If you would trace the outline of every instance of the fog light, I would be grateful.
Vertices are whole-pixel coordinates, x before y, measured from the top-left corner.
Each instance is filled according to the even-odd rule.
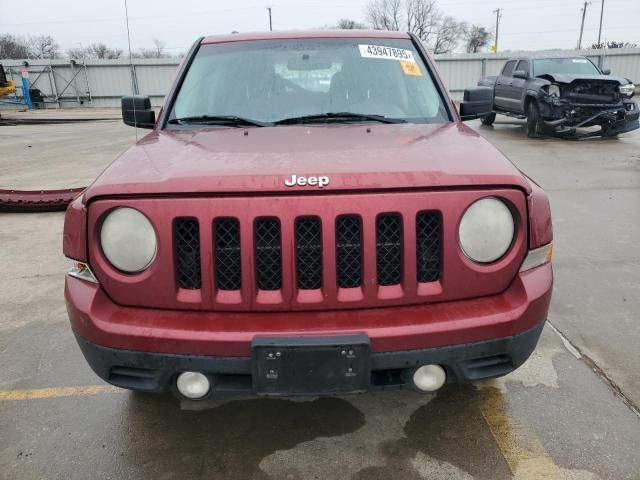
[[[182,372],[177,379],[177,387],[179,392],[184,396],[190,399],[199,399],[205,396],[210,391],[210,381],[204,374],[197,372]]]
[[[432,392],[441,388],[444,384],[446,380],[446,372],[440,365],[433,364],[422,366],[416,369],[413,376],[413,382],[415,387],[419,390],[425,392]]]

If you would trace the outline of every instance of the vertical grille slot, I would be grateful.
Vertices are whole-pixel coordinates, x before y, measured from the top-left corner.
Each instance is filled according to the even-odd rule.
[[[401,284],[402,268],[402,221],[400,215],[394,213],[392,214],[382,214],[377,217],[376,222],[376,249],[377,283],[381,286],[387,286]]]
[[[432,282],[438,280],[440,276],[440,257],[441,253],[440,244],[440,236],[441,223],[439,214],[434,212],[418,212],[416,219],[416,242],[417,264],[417,278],[418,282]]]
[[[278,220],[273,218],[261,218],[256,220],[255,227],[255,242],[256,272],[257,288],[261,290],[279,290],[282,286],[281,238],[280,225]]]
[[[297,287],[300,289],[317,289],[322,287],[322,232],[320,220],[317,218],[301,218],[296,221],[296,261]]]
[[[201,289],[200,243],[199,232],[199,225],[197,219],[185,218],[178,218],[175,223],[174,228],[174,240],[176,260],[176,268],[178,287],[185,289]]]
[[[352,288],[361,286],[362,282],[362,248],[361,221],[360,217],[353,215],[338,217],[336,224],[336,256],[337,280],[339,288]]]
[[[215,232],[214,235],[215,269],[216,287],[220,290],[241,290],[241,249],[239,220],[232,218],[220,218],[215,221],[214,228]]]

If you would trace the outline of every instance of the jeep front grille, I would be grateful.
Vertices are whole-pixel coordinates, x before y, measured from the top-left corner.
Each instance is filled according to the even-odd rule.
[[[233,218],[219,218],[214,223],[214,240],[215,276],[217,288],[221,290],[239,290],[241,287],[241,266],[240,229],[238,220]]]
[[[395,285],[401,283],[402,265],[401,259],[402,253],[402,237],[401,218],[399,214],[382,214],[377,217],[376,224],[377,275],[377,284],[384,286]]]
[[[89,254],[94,273],[111,299],[119,305],[146,308],[208,312],[229,312],[220,328],[231,330],[246,317],[233,315],[242,312],[260,312],[266,315],[255,316],[256,328],[268,330],[274,321],[286,321],[291,312],[325,311],[327,323],[336,318],[332,312],[348,309],[367,309],[396,306],[407,307],[469,298],[486,297],[502,292],[513,282],[527,251],[527,207],[525,194],[517,188],[457,189],[450,188],[420,191],[364,193],[354,192],[297,193],[261,195],[201,195],[151,198],[97,199],[89,209],[88,228]],[[502,197],[513,206],[517,237],[498,269],[470,263],[459,248],[458,229],[460,219],[468,206],[488,195]],[[153,223],[158,239],[158,250],[155,260],[148,270],[135,276],[123,275],[110,266],[104,257],[97,234],[102,216],[111,209],[123,206],[139,209]],[[196,322],[195,318],[185,316],[185,321]],[[353,316],[354,325],[358,325],[358,315]],[[441,321],[434,316],[424,321]],[[463,281],[471,277],[478,281]]]
[[[340,288],[352,288],[360,286],[362,282],[362,252],[361,221],[360,217],[353,215],[339,217],[336,222],[336,248],[337,270],[337,283]]]
[[[291,262],[295,269],[295,286],[300,292],[324,288],[327,258],[332,258],[335,263],[328,269],[335,272],[335,286],[340,289],[363,288],[365,255],[375,255],[375,282],[379,287],[402,286],[407,269],[405,264],[405,222],[401,213],[380,213],[374,220],[375,252],[366,252],[362,218],[355,214],[341,215],[334,219],[309,216],[296,217],[291,228],[294,240]],[[215,289],[223,291],[241,291],[243,287],[243,252],[241,238],[252,238],[254,273],[251,277],[251,289],[278,292],[283,289],[283,265],[282,226],[279,218],[263,217],[256,218],[250,236],[241,237],[240,221],[236,218],[220,217],[212,221],[213,271]],[[440,279],[441,251],[441,221],[439,212],[423,211],[415,215],[415,234],[409,237],[415,240],[415,269],[410,269],[419,283],[435,282]],[[175,222],[174,234],[177,282],[180,288],[196,290],[202,286],[201,263],[200,226],[195,219],[178,218]],[[328,255],[323,240],[323,226],[334,221],[332,255]]]
[[[320,218],[299,218],[296,222],[296,263],[297,285],[299,289],[311,290],[321,288],[322,284],[322,234]]]
[[[178,218],[175,222],[174,236],[177,282],[180,288],[193,290],[201,288],[201,272],[200,249],[199,227],[197,219],[185,218]]]
[[[282,286],[282,271],[281,242],[280,225],[278,219],[270,218],[261,218],[256,220],[255,227],[255,247],[256,269],[256,281],[258,290],[279,290]]]
[[[418,212],[416,219],[416,238],[417,282],[431,282],[439,279],[440,273],[440,218],[438,214],[434,212]]]

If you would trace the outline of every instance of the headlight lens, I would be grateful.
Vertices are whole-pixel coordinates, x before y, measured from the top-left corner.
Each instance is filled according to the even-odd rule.
[[[554,97],[558,97],[559,99],[561,92],[560,93],[560,88],[559,86],[555,84],[551,84],[550,86],[549,84],[547,91],[549,96]]]
[[[619,86],[619,90],[620,94],[630,97],[634,94],[635,90],[635,86],[632,82],[628,84]]]
[[[503,201],[494,197],[485,197],[472,204],[463,215],[459,228],[459,239],[461,247],[466,256],[478,263],[491,263],[501,258],[508,250],[513,240],[515,229],[514,220],[510,209]]]
[[[132,208],[124,207],[112,210],[106,217],[103,222],[100,234],[101,247],[105,256],[114,267],[122,271],[130,273],[140,272],[149,267],[155,257],[157,249],[157,240],[154,228],[149,220],[140,212]]]

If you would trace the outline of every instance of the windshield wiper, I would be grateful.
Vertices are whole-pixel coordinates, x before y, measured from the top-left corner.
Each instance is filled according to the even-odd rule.
[[[267,122],[263,122],[238,116],[230,115],[202,115],[200,116],[192,116],[172,119],[167,122],[171,124],[192,124],[215,125],[242,126],[248,126],[264,127],[272,125]]]
[[[366,114],[347,112],[328,112],[330,113],[317,114],[294,117],[282,119],[274,122],[274,125],[303,124],[304,123],[326,123],[336,121],[341,121],[345,122],[354,121],[359,121],[363,120],[389,124],[396,123],[406,123],[405,119],[386,117],[382,115]]]

